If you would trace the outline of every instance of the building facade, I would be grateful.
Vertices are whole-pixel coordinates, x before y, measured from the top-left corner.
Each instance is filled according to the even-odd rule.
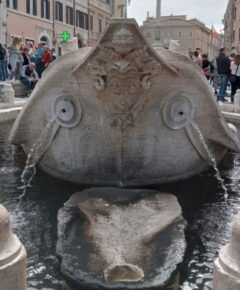
[[[7,33],[7,14],[6,5],[6,1],[0,0],[0,43],[6,43]]]
[[[161,16],[160,19],[150,18],[144,21],[142,29],[144,34],[151,43],[155,43],[157,42],[164,47],[168,47],[171,40],[176,40],[179,42],[182,52],[186,54],[190,51],[193,51],[197,48],[201,48],[202,52],[209,53],[210,29],[205,26],[202,22],[197,19],[193,19],[187,20],[186,15],[178,15],[174,16],[172,15],[170,16]]]
[[[88,37],[90,46],[94,46],[100,38],[103,33],[103,32],[109,24],[111,14],[110,7],[110,3],[109,1],[97,0],[89,0],[89,33]]]
[[[112,4],[114,8],[113,9],[113,17],[127,18],[127,7],[130,2],[129,0],[112,0],[113,4]]]
[[[30,40],[35,43],[44,42],[50,47],[54,46],[61,42],[60,35],[65,31],[69,33],[72,36],[78,37],[79,47],[90,45],[94,45],[98,39],[100,33],[99,29],[105,27],[109,21],[110,15],[109,0],[7,0],[7,42],[10,43],[13,37],[20,37],[23,42]],[[102,17],[102,26],[100,27],[99,17]],[[95,32],[94,36],[91,32]]]
[[[238,29],[239,23],[238,25],[239,20],[236,19],[237,15],[238,12],[239,15],[239,11],[237,12],[239,6],[239,1],[237,0],[229,0],[228,3],[226,11],[223,22],[224,24],[224,47],[229,51],[233,50],[232,49],[233,44],[237,42],[237,39],[239,39],[239,31],[235,29]]]

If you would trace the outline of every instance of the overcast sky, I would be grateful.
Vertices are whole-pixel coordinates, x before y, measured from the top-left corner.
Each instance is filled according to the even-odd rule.
[[[179,14],[183,14],[188,16],[188,18],[193,18],[195,17],[204,22],[210,29],[213,24],[219,32],[223,29],[222,20],[227,6],[228,0],[162,0],[162,15]],[[156,0],[131,0],[131,4],[128,8],[128,17],[135,17],[139,24],[142,24],[142,21],[146,19],[147,11],[149,11],[151,16],[156,16]]]

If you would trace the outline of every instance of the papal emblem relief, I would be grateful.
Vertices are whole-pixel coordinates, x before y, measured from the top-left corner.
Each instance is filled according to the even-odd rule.
[[[161,71],[161,62],[148,45],[135,24],[123,23],[120,25],[111,25],[97,47],[88,58],[86,62],[81,65],[76,69],[78,74],[81,75],[81,69],[87,70],[87,73],[90,77],[97,93],[97,97],[103,101],[107,113],[111,119],[112,125],[123,128],[127,126],[133,126],[136,115],[141,111],[149,95],[149,90],[151,86],[152,78]]]

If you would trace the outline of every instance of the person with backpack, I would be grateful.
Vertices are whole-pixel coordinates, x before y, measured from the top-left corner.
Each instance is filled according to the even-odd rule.
[[[6,49],[3,44],[0,43],[0,81],[6,81],[8,79],[7,62],[7,53]]]

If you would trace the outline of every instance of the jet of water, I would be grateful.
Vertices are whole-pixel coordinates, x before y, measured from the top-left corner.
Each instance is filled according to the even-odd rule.
[[[26,194],[27,188],[31,187],[31,183],[36,173],[36,165],[38,162],[43,156],[51,144],[60,126],[56,125],[56,124],[55,119],[50,119],[44,129],[39,136],[34,144],[29,151],[28,156],[27,154],[26,164],[24,169],[21,175],[21,181],[23,185],[17,189],[23,189],[23,192],[19,198],[20,199],[22,199]]]
[[[192,122],[192,126],[195,130],[198,136],[200,141],[203,146],[204,150],[206,153],[209,160],[209,164],[212,166],[215,171],[215,176],[218,181],[218,182],[223,190],[224,194],[224,198],[227,199],[228,195],[227,189],[222,178],[220,173],[218,169],[216,160],[213,154],[210,150],[200,129],[198,125],[194,122]]]

